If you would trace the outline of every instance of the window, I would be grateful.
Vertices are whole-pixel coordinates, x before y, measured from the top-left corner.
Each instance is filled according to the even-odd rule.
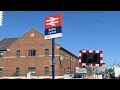
[[[45,56],[49,56],[49,49],[45,49]]]
[[[65,67],[64,70],[65,72]]]
[[[38,46],[43,47],[44,47],[44,44],[41,44]]]
[[[16,56],[20,56],[20,50],[17,50],[16,52]]]
[[[73,72],[73,68],[71,68],[71,75]]]
[[[71,73],[68,71],[70,71],[69,67],[67,67],[67,73]]]
[[[70,60],[74,59],[72,58],[74,57],[70,56]]]
[[[15,46],[18,48],[19,48],[19,45]]]
[[[72,61],[75,62],[75,58],[74,56]]]
[[[28,73],[35,73],[36,71],[35,67],[29,67],[28,69]]]
[[[45,74],[49,74],[49,67],[45,67]]]
[[[36,50],[29,50],[28,55],[31,56],[35,56],[36,54]]]
[[[4,57],[3,56],[3,51],[0,51],[0,58]]]
[[[70,60],[70,54],[68,54],[68,60]]]
[[[77,62],[76,59],[77,58],[74,58],[74,62]]]
[[[0,72],[4,71],[3,70],[3,67],[0,67]]]
[[[68,58],[68,54],[67,51],[65,57]]]
[[[64,75],[66,72],[64,67],[64,69]]]
[[[16,68],[16,73],[19,73],[20,72],[20,68]]]

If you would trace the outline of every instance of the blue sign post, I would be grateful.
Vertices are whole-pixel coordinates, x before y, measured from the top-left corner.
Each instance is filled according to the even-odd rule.
[[[53,64],[54,56],[54,37],[52,40],[52,79],[54,79],[54,66],[56,65]]]
[[[45,39],[52,39],[52,66],[51,64],[52,68],[52,79],[56,78],[53,76],[55,76],[55,72],[53,71],[55,71],[55,67],[56,61],[54,57],[54,40],[55,38],[59,38],[62,37],[61,27],[62,25],[62,18],[61,14],[57,14],[55,15],[46,17],[45,20]]]

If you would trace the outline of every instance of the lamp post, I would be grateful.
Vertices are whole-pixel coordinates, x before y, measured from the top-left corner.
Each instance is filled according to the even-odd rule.
[[[54,79],[54,72],[55,74],[54,70],[54,66],[56,65],[53,64],[54,56],[54,37],[52,40],[52,79]]]
[[[54,15],[45,17],[45,39],[52,39],[52,60],[51,59],[50,64],[52,62],[51,67],[52,65],[52,79],[54,79],[54,70],[56,62],[56,60],[54,58],[54,39],[57,38],[61,38],[62,36],[62,28],[61,30],[62,24],[62,15],[60,14],[56,14]]]

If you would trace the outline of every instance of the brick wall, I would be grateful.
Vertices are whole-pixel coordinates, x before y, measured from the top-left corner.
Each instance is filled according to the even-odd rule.
[[[16,41],[11,44],[8,48],[11,51],[6,51],[4,52],[4,56],[1,60],[0,58],[0,67],[4,67],[3,68],[2,76],[10,76],[15,72],[17,67],[21,68],[20,69],[20,75],[27,75],[28,69],[28,67],[34,67],[36,68],[36,72],[35,75],[45,76],[46,75],[52,75],[51,73],[52,69],[50,65],[50,61],[52,57],[52,55],[51,40],[45,40],[43,35],[37,31],[32,28],[33,29],[31,29]],[[70,60],[66,60],[62,61],[59,60],[60,55],[64,55],[64,52],[61,51],[58,44],[55,44],[55,58],[56,62],[55,69],[55,75],[63,75],[64,73],[64,68],[70,67]],[[36,50],[36,56],[28,56],[28,50],[30,50],[32,49]],[[45,67],[49,67],[49,74],[44,74],[44,69]],[[49,56],[45,56],[45,49],[49,49]],[[20,57],[16,57],[16,51],[19,50],[20,50]],[[71,67],[75,67],[76,65],[76,63],[75,62],[71,62]],[[31,37],[32,36],[34,37]]]

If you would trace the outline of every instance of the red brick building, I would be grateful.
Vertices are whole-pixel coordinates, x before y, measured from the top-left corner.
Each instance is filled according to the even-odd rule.
[[[28,72],[32,73],[32,75],[39,76],[48,76],[52,75],[52,68],[50,64],[50,61],[52,57],[52,51],[51,44],[52,44],[51,40],[45,40],[43,35],[39,32],[32,28],[29,31],[19,38],[5,38],[0,40],[0,76],[11,76],[13,75],[26,76]],[[55,69],[55,74],[56,76],[60,76],[66,73],[74,73],[74,68],[78,66],[78,57],[73,54],[64,48],[59,45],[60,44],[55,43],[55,58],[56,62]],[[60,56],[64,56],[64,60],[60,60]]]

